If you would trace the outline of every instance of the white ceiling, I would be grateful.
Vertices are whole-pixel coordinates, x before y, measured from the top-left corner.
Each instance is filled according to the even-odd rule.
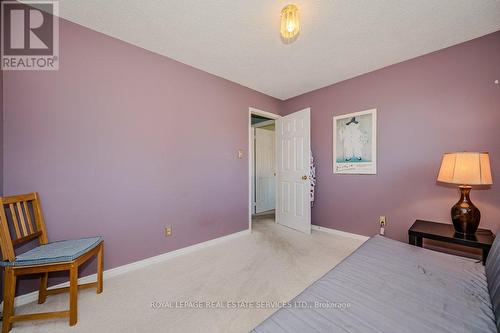
[[[282,0],[177,0],[60,0],[60,16],[74,22],[243,85],[279,99],[286,99],[368,72],[500,30],[500,0]],[[289,2],[299,5],[302,25],[300,36],[294,43],[286,45],[281,42],[279,35],[279,15],[281,8]]]

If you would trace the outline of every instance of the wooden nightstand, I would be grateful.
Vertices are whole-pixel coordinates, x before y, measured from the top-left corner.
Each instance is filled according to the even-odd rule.
[[[482,261],[484,265],[495,237],[491,230],[483,229],[478,229],[474,235],[465,235],[456,233],[453,225],[428,221],[416,220],[412,226],[408,231],[409,239],[410,244],[422,247],[423,238],[458,244],[469,247],[482,249]]]

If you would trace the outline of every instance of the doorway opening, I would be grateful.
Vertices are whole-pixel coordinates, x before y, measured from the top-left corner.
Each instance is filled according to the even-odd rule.
[[[310,109],[308,108],[288,114],[282,117],[274,114],[256,109],[250,107],[248,128],[249,174],[248,199],[249,207],[249,230],[252,231],[252,215],[258,218],[263,216],[275,218],[271,219],[278,224],[307,234],[311,234],[311,213],[312,185],[310,137]],[[274,126],[275,131],[269,131]],[[252,125],[252,116],[255,121]]]
[[[280,117],[274,114],[252,108],[250,108],[249,117],[249,141],[250,145],[249,154],[250,187],[249,225],[250,231],[256,223],[264,222],[275,221],[276,195],[276,145],[275,120]]]

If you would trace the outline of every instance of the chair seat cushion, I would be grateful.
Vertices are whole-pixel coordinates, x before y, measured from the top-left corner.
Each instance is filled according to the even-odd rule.
[[[83,254],[91,250],[97,246],[102,242],[102,237],[96,237],[84,238],[73,240],[58,241],[42,245],[39,246],[17,256],[16,257],[15,261],[11,262],[7,261],[0,262],[0,266],[23,266],[38,265],[54,263],[66,262],[74,260]]]

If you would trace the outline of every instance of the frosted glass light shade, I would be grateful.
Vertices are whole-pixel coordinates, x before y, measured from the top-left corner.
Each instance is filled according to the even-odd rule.
[[[489,154],[484,152],[458,152],[454,153],[444,153],[437,180],[440,182],[461,185],[492,185],[492,178],[490,166]]]
[[[281,19],[280,32],[283,39],[291,41],[300,31],[300,23],[298,11],[298,7],[293,4],[289,4],[282,9],[281,14]]]

